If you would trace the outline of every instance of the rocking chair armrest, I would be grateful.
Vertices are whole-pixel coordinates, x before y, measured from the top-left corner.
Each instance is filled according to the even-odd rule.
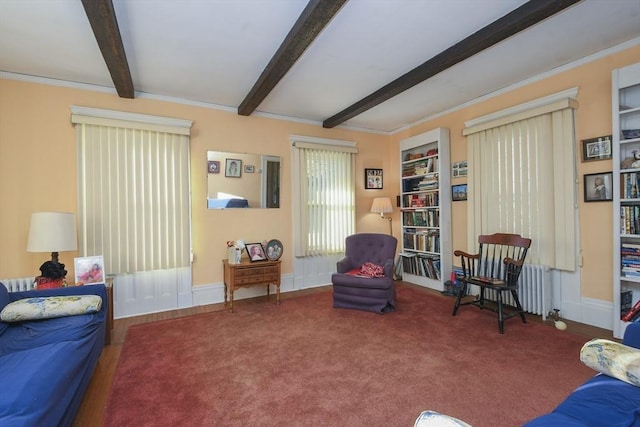
[[[478,259],[480,258],[480,254],[470,254],[461,250],[455,250],[454,252],[454,256],[458,256],[468,258],[474,259]]]
[[[513,259],[508,257],[507,257],[503,259],[503,263],[506,265],[510,265],[518,267],[523,265],[524,263],[524,259],[518,260]]]

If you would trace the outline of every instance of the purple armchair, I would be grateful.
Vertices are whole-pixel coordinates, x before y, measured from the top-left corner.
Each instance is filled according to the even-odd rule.
[[[360,233],[346,237],[345,257],[337,263],[337,273],[332,274],[333,294],[333,307],[355,309],[380,313],[395,311],[395,286],[392,278],[397,241],[395,237],[383,234],[367,233]],[[358,269],[367,262],[375,264],[383,267],[384,277],[361,277],[348,273]]]

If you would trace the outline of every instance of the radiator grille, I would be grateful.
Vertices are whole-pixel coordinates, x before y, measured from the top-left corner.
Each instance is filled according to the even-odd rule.
[[[550,294],[551,271],[547,266],[525,264],[520,275],[518,283],[518,295],[523,308],[526,312],[542,316],[545,321],[548,312],[546,308],[550,306]],[[515,302],[510,293],[503,293],[503,303],[515,307]],[[485,299],[496,301],[496,291],[488,289],[485,292]]]
[[[35,285],[35,281],[33,277],[26,277],[28,278],[8,279],[0,279],[0,283],[4,284],[8,291],[11,292],[27,291],[33,289]]]

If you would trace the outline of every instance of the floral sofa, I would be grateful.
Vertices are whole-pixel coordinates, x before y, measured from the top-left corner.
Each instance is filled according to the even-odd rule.
[[[558,426],[567,427],[617,427],[640,426],[640,323],[635,322],[627,325],[622,344],[606,340],[596,339],[584,344],[580,354],[581,361],[598,372],[600,372],[575,390],[550,413],[537,418],[524,425],[528,427]]]
[[[105,342],[106,317],[108,300],[105,285],[90,285],[9,293],[4,285],[0,284],[0,426],[6,427],[45,426],[67,426],[71,425],[93,374]]]

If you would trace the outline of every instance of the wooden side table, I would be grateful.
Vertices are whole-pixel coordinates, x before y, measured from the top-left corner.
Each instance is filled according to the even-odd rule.
[[[230,264],[227,259],[223,260],[224,270],[224,299],[225,307],[227,304],[227,294],[229,298],[229,311],[233,313],[233,308],[234,292],[236,288],[266,285],[267,289],[267,297],[270,293],[270,285],[275,285],[276,289],[276,305],[280,304],[281,264],[281,260],[271,261],[250,262],[246,260],[239,264]]]

